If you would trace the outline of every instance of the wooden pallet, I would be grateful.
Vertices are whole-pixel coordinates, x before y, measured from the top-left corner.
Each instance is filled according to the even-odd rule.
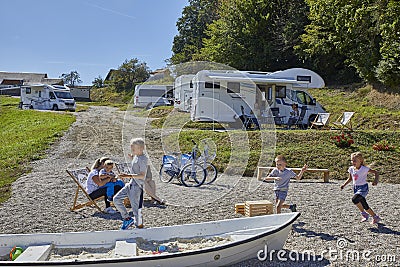
[[[261,215],[273,214],[273,203],[267,200],[260,200],[258,201],[246,201],[245,204],[245,216],[250,217]]]
[[[236,214],[240,214],[245,215],[245,203],[238,203],[236,204],[235,205],[235,212]]]

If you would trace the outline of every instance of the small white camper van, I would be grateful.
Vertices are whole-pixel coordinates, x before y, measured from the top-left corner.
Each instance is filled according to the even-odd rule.
[[[151,108],[154,104],[161,105],[170,105],[169,99],[172,99],[173,95],[173,85],[156,85],[142,84],[135,86],[134,99],[134,107],[140,107]]]
[[[32,85],[21,86],[20,108],[25,109],[55,110],[65,110],[76,111],[76,105],[75,101],[70,92],[69,88],[66,86],[57,85],[37,84]]]
[[[192,80],[193,79],[195,75],[181,75],[175,79],[174,88],[174,107],[181,111],[188,112],[190,112],[191,108],[193,89],[194,88]]]
[[[259,119],[262,116],[268,116],[269,108],[272,107],[279,108],[279,115],[282,116],[284,123],[288,121],[292,104],[296,103],[300,108],[306,105],[307,109],[303,120],[303,124],[308,124],[313,121],[317,113],[325,112],[325,109],[305,90],[308,88],[321,88],[325,86],[323,79],[317,74],[310,70],[299,68],[295,68],[282,71],[268,73],[264,72],[257,72],[224,70],[218,71],[204,70],[197,73],[193,79],[194,87],[191,112],[191,119],[194,121],[214,121],[231,123],[237,121],[238,116],[241,115],[241,106],[245,107],[245,113],[249,115],[252,110]]]

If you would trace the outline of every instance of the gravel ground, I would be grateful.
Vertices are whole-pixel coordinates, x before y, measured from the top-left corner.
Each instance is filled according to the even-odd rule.
[[[130,137],[145,137],[146,142],[151,151],[150,158],[152,162],[153,177],[157,184],[158,195],[172,204],[165,206],[154,205],[147,201],[143,212],[145,227],[181,224],[240,217],[234,213],[234,204],[250,200],[264,199],[274,201],[272,183],[259,182],[253,177],[248,177],[221,175],[214,184],[195,188],[186,188],[176,183],[166,184],[159,182],[157,174],[163,152],[159,137],[166,133],[145,126],[146,118],[135,117],[131,112],[123,112],[107,107],[92,107],[86,112],[76,113],[77,120],[63,137],[48,150],[46,158],[32,163],[32,172],[21,177],[14,183],[12,197],[0,206],[0,233],[64,232],[69,231],[87,231],[111,229],[119,229],[121,222],[120,215],[103,214],[92,208],[85,208],[75,212],[69,211],[76,187],[64,170],[90,166],[97,157],[107,155],[119,162],[125,161]],[[397,194],[400,190],[400,185],[382,184],[371,188],[367,199],[370,205],[382,218],[382,223],[377,226],[359,222],[360,216],[351,201],[352,193],[349,185],[343,192],[338,188],[342,181],[332,180],[328,183],[323,183],[316,179],[292,182],[287,202],[296,203],[301,215],[295,223],[281,254],[275,254],[272,260],[260,261],[256,259],[236,264],[233,266],[400,266],[399,242],[400,228],[398,219],[400,214]],[[310,251],[316,254],[316,260],[307,258]],[[352,257],[359,254],[359,259]]]

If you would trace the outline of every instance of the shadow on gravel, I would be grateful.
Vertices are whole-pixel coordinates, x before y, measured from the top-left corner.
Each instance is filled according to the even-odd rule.
[[[398,231],[393,230],[385,226],[387,225],[380,223],[379,223],[377,227],[378,228],[373,227],[369,228],[370,231],[376,233],[386,234],[395,235],[400,235],[400,232]]]
[[[304,236],[309,237],[318,237],[322,239],[322,240],[331,241],[339,239],[337,238],[339,237],[328,234],[324,233],[318,233],[314,231],[302,228],[305,224],[304,222],[301,222],[293,224],[293,230],[298,233]],[[351,243],[353,243],[355,242],[347,238],[344,238]]]

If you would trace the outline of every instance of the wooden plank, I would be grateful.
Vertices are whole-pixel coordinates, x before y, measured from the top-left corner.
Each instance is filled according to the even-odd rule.
[[[133,257],[138,255],[138,248],[136,242],[123,240],[124,241],[116,241],[114,253],[115,256],[126,257]]]
[[[322,169],[310,168],[305,171],[314,173],[317,172],[322,172],[323,174],[323,178],[324,182],[329,182],[329,169]],[[263,174],[265,170],[271,170],[275,168],[276,167],[266,167],[258,166],[257,169],[257,178],[258,180],[262,180]],[[289,168],[292,170],[296,172],[300,172],[302,168]]]
[[[26,261],[43,261],[47,260],[50,254],[53,245],[49,244],[51,245],[31,246],[27,247],[20,256],[19,256],[14,260],[19,262]]]

